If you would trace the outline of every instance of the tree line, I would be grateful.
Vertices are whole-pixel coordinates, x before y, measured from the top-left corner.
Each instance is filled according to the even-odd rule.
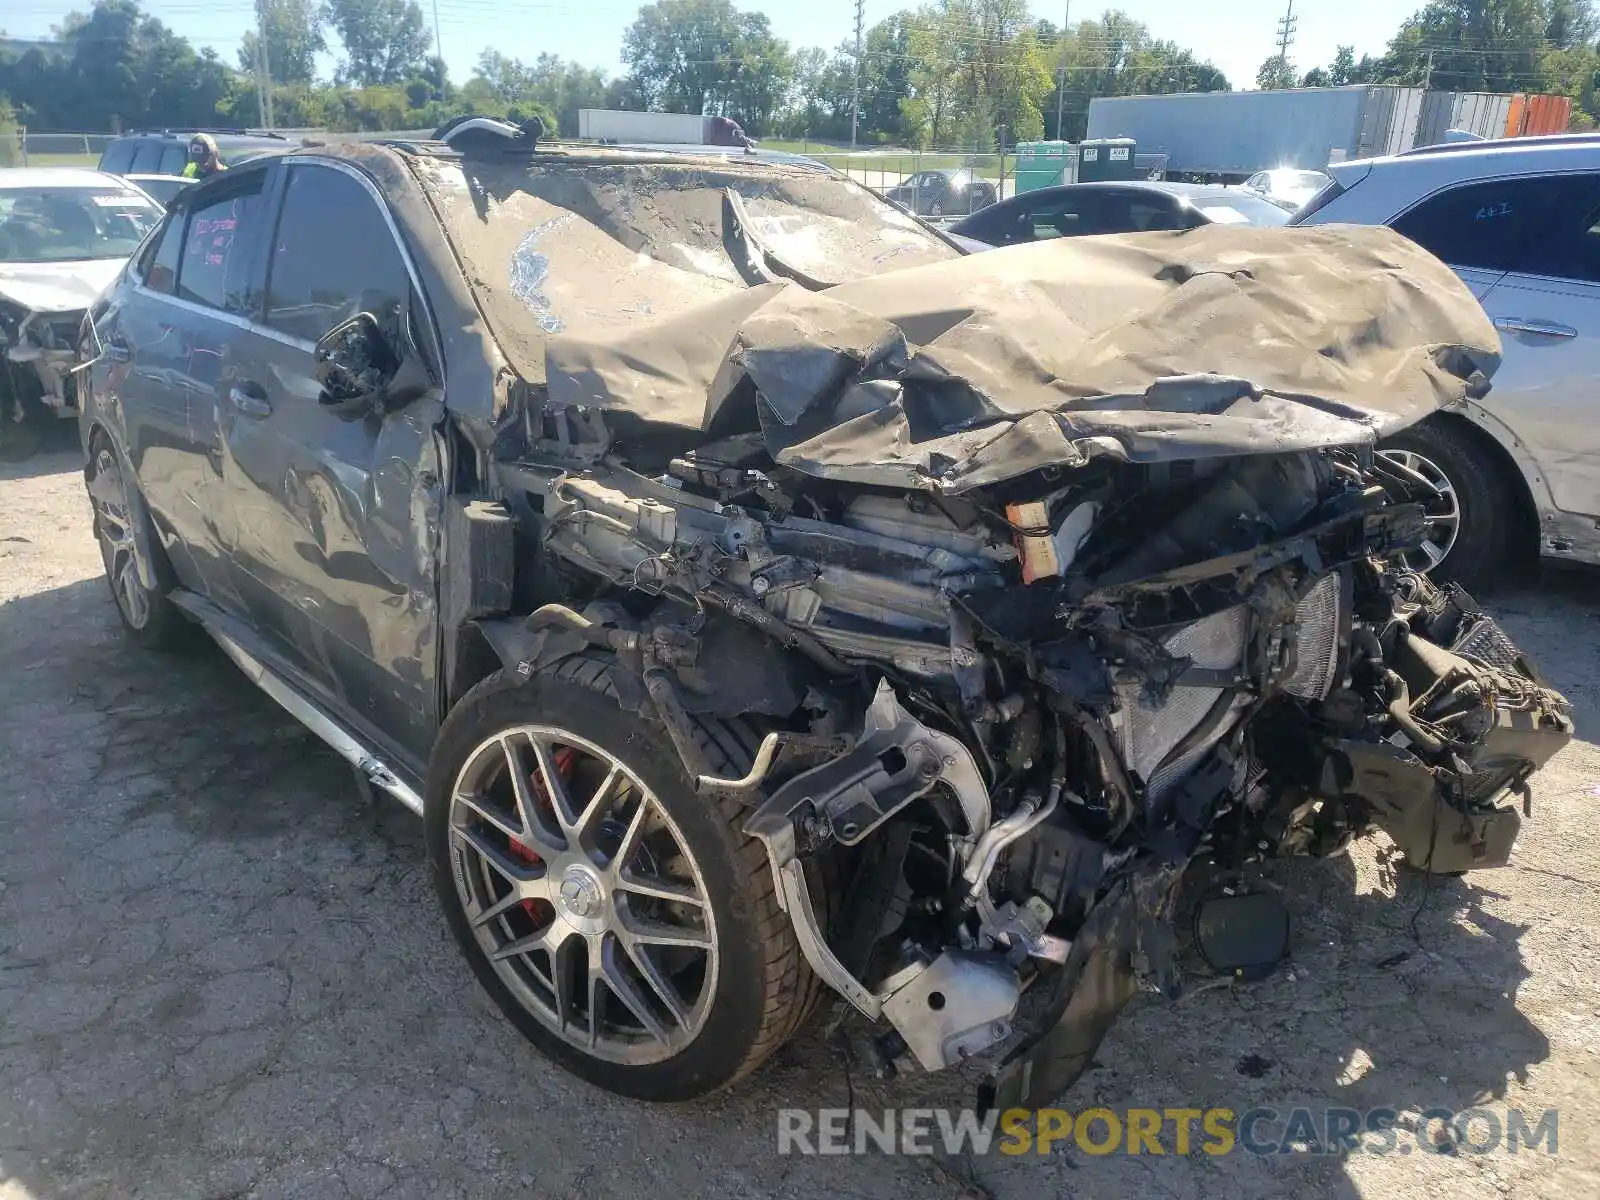
[[[729,115],[757,136],[848,140],[869,144],[987,148],[1040,137],[1081,138],[1094,96],[1227,90],[1231,83],[1219,69],[1117,9],[1063,28],[1032,14],[1027,0],[935,0],[894,13],[865,31],[859,54],[852,38],[833,49],[794,47],[774,35],[765,14],[740,10],[729,0],[659,0],[643,5],[623,34],[619,77],[546,53],[527,61],[487,48],[464,83],[449,79],[417,0],[256,0],[259,29],[243,37],[235,64],[192,44],[130,0],[95,0],[91,10],[66,17],[54,44],[9,51],[0,37],[0,113],[36,128],[92,132],[151,126],[259,125],[258,72],[269,66],[276,125],[349,130],[428,128],[466,111],[539,118],[573,137],[580,107],[610,107]],[[1591,0],[1432,0],[1403,23],[1382,55],[1357,57],[1342,46],[1331,63],[1300,70],[1292,60],[1268,57],[1254,82],[1261,88],[1378,83],[1460,90],[1556,92],[1573,98],[1577,126],[1592,126],[1600,80],[1599,27]],[[328,78],[318,68],[331,54],[336,65]]]

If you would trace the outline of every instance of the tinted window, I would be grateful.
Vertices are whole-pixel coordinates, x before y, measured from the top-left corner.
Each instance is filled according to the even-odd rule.
[[[128,173],[133,157],[134,143],[124,140],[117,140],[109,144],[102,156],[99,167],[102,171],[118,174]]]
[[[1496,270],[1528,270],[1527,262],[1563,214],[1576,221],[1572,181],[1546,177],[1500,180],[1457,187],[1427,200],[1392,223],[1394,228],[1452,266]]]
[[[133,164],[129,173],[160,173],[160,167],[164,145],[158,141],[143,141],[138,144],[133,157]]]
[[[358,181],[340,171],[328,167],[300,166],[291,171],[268,265],[266,324],[312,342],[338,323],[362,311],[371,311],[387,322],[393,319],[409,297],[409,280],[399,248],[372,196]]]
[[[259,209],[262,175],[257,172],[200,200],[189,212],[179,268],[177,295],[184,299],[240,314],[247,311],[244,295],[248,272],[248,232]]]
[[[180,175],[187,163],[187,149],[184,145],[173,143],[165,146],[161,152],[159,170],[155,173],[175,175]]]
[[[1098,233],[1140,232],[1171,230],[1185,227],[1187,223],[1179,214],[1177,205],[1173,202],[1154,197],[1116,195],[1108,198],[1103,208]]]
[[[178,267],[184,242],[185,221],[181,213],[170,219],[159,235],[146,250],[140,269],[146,287],[163,294],[174,294]]]

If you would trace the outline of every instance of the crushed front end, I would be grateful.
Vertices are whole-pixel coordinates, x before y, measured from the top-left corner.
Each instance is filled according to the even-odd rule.
[[[1481,312],[1446,268],[1387,231],[1215,231],[1175,238],[1087,239],[1096,245],[1024,248],[813,290],[775,281],[657,325],[644,345],[616,335],[550,337],[539,385],[503,429],[499,476],[541,582],[512,658],[530,674],[596,645],[616,654],[622,707],[663,725],[703,794],[742,801],[811,969],[880,1031],[870,1043],[885,1069],[939,1069],[979,1056],[990,1065],[989,1102],[1042,1104],[1073,1082],[1121,1007],[1141,988],[1178,992],[1173,915],[1182,876],[1197,858],[1235,865],[1268,855],[1327,855],[1381,827],[1417,867],[1443,873],[1504,864],[1527,804],[1529,777],[1571,738],[1570,711],[1470,597],[1399,566],[1425,533],[1421,508],[1391,503],[1376,439],[1463,395],[1482,395],[1497,346]],[[704,716],[755,721],[765,737],[746,775],[721,777],[701,761],[690,725]]]

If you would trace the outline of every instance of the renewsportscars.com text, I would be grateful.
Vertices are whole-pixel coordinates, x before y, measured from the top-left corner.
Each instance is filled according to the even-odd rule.
[[[1046,1154],[1070,1147],[1089,1155],[1239,1154],[1478,1154],[1558,1151],[1558,1111],[1526,1113],[1519,1109],[1426,1109],[1414,1116],[1387,1107],[1362,1110],[1344,1107],[1275,1109],[1093,1107],[1075,1113],[1064,1109],[1011,1109],[980,1118],[974,1110],[895,1108],[875,1113],[857,1109],[780,1109],[777,1115],[778,1153],[810,1155],[891,1154]]]

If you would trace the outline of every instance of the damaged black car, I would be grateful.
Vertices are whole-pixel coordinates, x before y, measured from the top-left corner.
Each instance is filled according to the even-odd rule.
[[[985,1063],[985,1102],[1042,1104],[1074,1081],[1117,1012],[1141,988],[1175,995],[1177,888],[1194,863],[1237,869],[1266,856],[1327,856],[1380,827],[1419,870],[1454,873],[1506,863],[1536,771],[1571,738],[1569,707],[1471,597],[1403,566],[1426,530],[1419,482],[1372,451],[1377,440],[1490,386],[1499,342],[1468,290],[1424,251],[1385,229],[1231,229],[1065,241],[973,256],[852,181],[802,163],[561,145],[481,120],[433,142],[300,147],[189,188],[85,322],[81,391],[87,486],[113,597],[130,635],[157,646],[201,625],[250,678],[384,790],[420,813],[445,915],[467,961],[509,1019],[552,1060],[602,1087],[651,1100],[685,1099],[732,1084],[765,1061],[831,992],[885,1072]]]

